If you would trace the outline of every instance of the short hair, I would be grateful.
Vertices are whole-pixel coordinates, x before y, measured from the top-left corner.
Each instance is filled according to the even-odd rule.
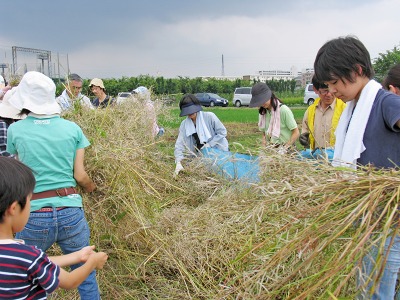
[[[68,78],[69,81],[74,81],[83,82],[83,80],[78,74],[74,73],[73,73],[69,75]]]
[[[312,82],[313,86],[316,90],[322,89],[321,88],[325,89],[329,88],[328,87],[325,83],[318,81],[315,74],[314,74],[312,78]]]
[[[196,105],[201,105],[199,100],[197,99],[195,95],[191,94],[185,94],[182,98],[179,104],[180,109],[182,110],[182,106],[186,104],[193,103]]]
[[[20,205],[22,210],[25,207],[28,195],[33,192],[36,181],[31,169],[21,162],[13,158],[0,156],[0,223],[4,222],[4,216],[6,211],[13,202],[17,201]]]
[[[395,65],[389,70],[387,75],[383,81],[383,84],[382,84],[385,89],[389,90],[389,85],[391,85],[395,87],[400,88],[400,63]]]
[[[360,40],[353,36],[348,36],[344,37],[340,37],[326,42],[318,51],[314,64],[314,69],[317,81],[324,82],[341,79],[346,79],[351,82],[354,82],[354,78],[352,77],[353,71],[360,75],[363,75],[371,79],[373,78],[374,74],[369,52]]]

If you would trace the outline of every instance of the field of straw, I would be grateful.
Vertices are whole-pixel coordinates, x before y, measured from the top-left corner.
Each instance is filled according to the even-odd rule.
[[[184,163],[185,171],[175,180],[172,175],[175,167],[173,149],[178,129],[166,128],[166,134],[157,140],[151,136],[150,122],[140,103],[126,103],[116,107],[100,110],[89,111],[78,108],[64,116],[80,125],[91,142],[85,153],[87,171],[99,187],[93,194],[84,194],[84,204],[92,235],[92,244],[109,254],[109,260],[104,269],[97,272],[103,299],[353,299],[357,290],[355,277],[360,268],[360,260],[374,244],[378,252],[377,276],[381,275],[382,243],[388,235],[397,234],[397,210],[399,201],[400,177],[397,171],[375,171],[371,169],[356,172],[334,169],[323,161],[300,161],[294,156],[281,156],[272,149],[261,149],[254,154],[260,156],[261,171],[259,184],[229,180],[212,173],[198,158]],[[77,292],[58,291],[49,299],[79,299]],[[166,118],[177,118],[169,113],[169,108],[159,106],[156,112]]]

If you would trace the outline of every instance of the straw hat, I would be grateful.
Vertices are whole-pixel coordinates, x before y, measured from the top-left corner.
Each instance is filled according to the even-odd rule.
[[[98,78],[93,78],[95,79],[92,79],[89,85],[89,88],[93,86],[97,86],[105,90],[105,88],[102,80]]]
[[[10,104],[19,110],[26,109],[36,114],[43,115],[58,114],[61,112],[61,108],[56,101],[55,96],[56,87],[53,81],[48,77],[40,72],[30,71],[25,74],[22,78],[15,93],[9,99]]]
[[[17,88],[18,87],[15,87],[5,93],[3,100],[0,104],[0,117],[14,119],[22,119],[26,117],[25,115],[23,116],[19,116],[20,111],[9,103],[9,100],[14,93],[16,92]]]

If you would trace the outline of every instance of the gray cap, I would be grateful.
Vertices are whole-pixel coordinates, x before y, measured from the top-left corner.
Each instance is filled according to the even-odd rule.
[[[272,93],[271,89],[267,86],[267,84],[262,82],[258,82],[253,86],[251,91],[252,95],[251,101],[250,102],[249,107],[260,107],[269,100],[271,99]]]
[[[202,109],[201,105],[200,105],[193,103],[186,103],[188,104],[184,104],[181,108],[180,117],[186,116],[197,112],[201,111]]]

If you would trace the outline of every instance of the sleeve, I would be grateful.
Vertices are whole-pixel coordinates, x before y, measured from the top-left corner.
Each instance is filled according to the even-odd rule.
[[[179,128],[179,132],[177,140],[175,144],[175,148],[174,152],[175,160],[176,163],[180,162],[184,157],[185,144],[185,140],[184,125],[183,126],[184,122],[183,120]]]
[[[298,127],[298,126],[294,117],[293,113],[290,109],[290,108],[285,105],[284,104],[281,108],[281,111],[284,112],[284,120],[286,125],[288,129],[292,131],[293,130]]]
[[[8,129],[7,132],[7,136],[6,151],[11,154],[17,154],[17,152],[14,141],[13,134],[13,124],[11,124]]]
[[[392,94],[390,94],[382,103],[383,116],[386,124],[391,130],[396,132],[400,132],[400,128],[397,127],[396,124],[400,119],[400,97],[396,95]]]
[[[29,276],[31,280],[39,285],[49,294],[56,290],[59,284],[59,280],[60,268],[59,266],[51,262],[46,254],[39,249],[34,246],[34,250],[37,254],[37,258],[33,262],[29,270]]]
[[[88,147],[90,144],[89,140],[87,139],[82,130],[79,126],[75,124],[77,127],[77,145],[76,149],[80,149]]]
[[[215,133],[215,134],[207,143],[212,147],[213,147],[218,144],[220,144],[220,141],[226,138],[227,132],[226,128],[214,113],[210,113],[210,117],[211,125]]]
[[[6,151],[7,145],[7,125],[5,122],[1,121],[0,122],[0,156],[10,156],[10,153]]]
[[[308,107],[304,115],[302,122],[301,133],[308,133],[309,131],[308,120],[308,116],[309,110]]]

